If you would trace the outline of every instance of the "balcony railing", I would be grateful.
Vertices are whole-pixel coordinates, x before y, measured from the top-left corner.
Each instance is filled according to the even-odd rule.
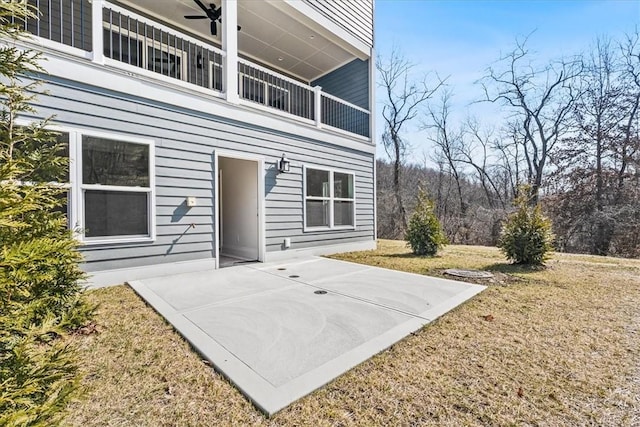
[[[310,120],[314,120],[314,93],[313,88],[245,60],[239,59],[238,66],[238,77],[239,95],[243,99],[257,103]]]
[[[27,4],[35,15],[37,10],[38,18],[32,17],[25,20],[14,19],[14,23],[21,25],[25,30],[39,37],[61,43],[68,46],[88,51],[92,50],[92,30],[91,15],[92,7],[89,0],[28,0]]]
[[[105,57],[203,87],[221,92],[223,88],[222,66],[224,53],[218,49],[166,27],[113,5],[106,3],[103,9],[103,52]]]
[[[326,93],[321,93],[321,122],[326,125],[340,129],[366,137],[370,136],[369,128],[370,112],[353,104],[347,102],[339,98]]]
[[[224,92],[224,52],[214,46],[116,5],[103,1],[101,22],[103,43],[102,54],[108,65],[141,69],[149,75],[158,74],[219,93]],[[238,59],[238,94],[240,99],[252,105],[286,114],[319,127],[328,127],[369,138],[370,115],[369,111],[301,82],[244,59]],[[15,22],[36,36],[88,52],[93,50],[92,29],[93,21],[91,0],[28,0],[29,5],[39,11],[39,19],[32,18]]]

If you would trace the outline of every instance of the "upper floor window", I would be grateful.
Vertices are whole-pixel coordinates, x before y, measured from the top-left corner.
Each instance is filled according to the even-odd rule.
[[[355,174],[351,173],[315,168],[305,168],[304,172],[305,176],[304,192],[305,204],[305,229],[355,228]]]
[[[187,51],[183,49],[184,43],[175,36],[151,28],[147,31],[151,34],[139,34],[135,29],[130,29],[105,22],[105,28],[103,29],[104,53],[106,57],[149,70],[173,78],[184,80],[187,74],[188,56]]]

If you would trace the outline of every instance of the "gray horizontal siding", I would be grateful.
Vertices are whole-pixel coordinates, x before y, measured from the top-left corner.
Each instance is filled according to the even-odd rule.
[[[41,95],[34,105],[42,118],[54,114],[56,123],[76,128],[147,138],[155,141],[156,209],[156,240],[152,242],[99,245],[87,245],[82,248],[86,261],[86,271],[93,271],[215,257],[214,196],[215,191],[213,164],[215,150],[237,151],[265,157],[265,211],[267,251],[281,251],[284,237],[291,237],[292,249],[331,244],[373,240],[373,155],[293,135],[255,127],[247,123],[226,120],[218,117],[137,98],[52,77],[46,77],[49,95]],[[356,175],[356,230],[305,233],[302,229],[303,217],[302,168],[305,164],[353,171]],[[292,173],[277,175],[275,166],[283,152],[292,161]],[[198,197],[198,206],[186,210],[184,203],[186,196]]]
[[[373,16],[374,0],[303,0],[308,4],[320,12],[327,18],[334,22],[369,46],[373,46]]]
[[[357,59],[312,82],[311,86],[321,86],[323,91],[347,101],[367,110],[369,110],[369,62]]]

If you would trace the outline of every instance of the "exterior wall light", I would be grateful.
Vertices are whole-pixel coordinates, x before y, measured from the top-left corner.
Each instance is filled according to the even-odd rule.
[[[290,171],[290,162],[286,157],[284,153],[283,153],[282,157],[278,161],[277,168],[278,166],[278,171],[281,173],[289,173]]]

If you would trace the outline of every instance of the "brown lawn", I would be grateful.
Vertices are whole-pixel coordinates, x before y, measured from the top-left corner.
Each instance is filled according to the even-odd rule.
[[[482,294],[269,419],[263,416],[232,386],[199,357],[179,335],[125,285],[90,292],[88,297],[101,305],[96,316],[97,333],[73,338],[81,351],[86,397],[70,406],[66,424],[78,426],[96,425],[123,426],[223,426],[252,425],[323,426],[422,425],[445,426],[476,425],[544,425],[555,426],[596,425],[640,426],[640,261],[578,255],[555,254],[545,270],[527,270],[506,264],[496,248],[449,246],[436,258],[412,257],[402,242],[380,241],[377,251],[343,254],[335,258],[422,274],[439,275],[445,268],[474,268],[496,272],[495,280],[479,282],[490,286]]]

